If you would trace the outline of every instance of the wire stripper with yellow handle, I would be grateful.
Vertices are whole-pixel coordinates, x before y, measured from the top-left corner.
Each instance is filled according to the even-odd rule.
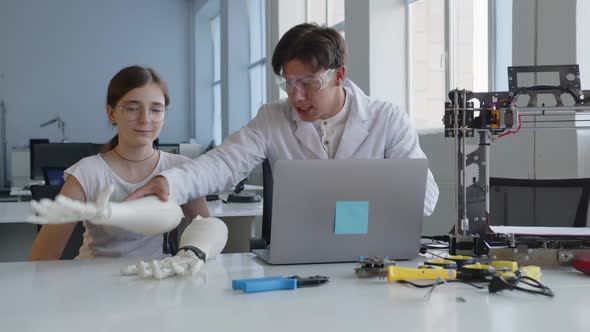
[[[394,266],[387,266],[387,280],[391,282],[403,280],[437,280],[441,279],[448,280],[457,279],[457,271],[453,269],[447,269],[437,268],[429,269],[417,268],[413,268]]]

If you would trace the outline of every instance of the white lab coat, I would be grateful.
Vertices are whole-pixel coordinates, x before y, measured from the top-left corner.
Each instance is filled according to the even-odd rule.
[[[176,168],[167,170],[160,174],[167,178],[170,188],[170,198],[181,204],[195,198],[222,191],[236,184],[248,176],[252,169],[268,158],[271,166],[278,160],[329,159],[328,154],[323,148],[317,131],[311,122],[303,122],[287,100],[263,105],[254,119],[241,129],[230,136],[217,148],[191,162],[183,164]],[[427,158],[419,146],[417,133],[406,113],[394,105],[368,96],[351,81],[346,79],[344,86],[351,101],[350,112],[334,159]],[[429,169],[428,175],[424,211],[424,215],[430,215],[436,206],[439,190]]]

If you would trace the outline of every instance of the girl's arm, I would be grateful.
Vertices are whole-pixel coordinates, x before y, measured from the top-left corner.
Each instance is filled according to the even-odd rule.
[[[51,224],[43,225],[33,244],[29,257],[29,261],[59,260],[77,222],[71,222],[63,224]],[[81,185],[74,176],[69,176],[59,194],[78,201],[86,201],[86,196]]]
[[[206,218],[210,216],[208,208],[205,197],[201,197],[187,202],[187,203],[181,206],[183,212],[186,219],[191,220],[197,216],[202,216],[200,217]]]

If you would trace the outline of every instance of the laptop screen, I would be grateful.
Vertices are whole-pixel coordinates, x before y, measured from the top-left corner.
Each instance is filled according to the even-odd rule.
[[[428,162],[424,159],[387,159],[383,160],[280,160],[275,162],[272,172],[274,181],[273,190],[270,262],[279,264],[350,261],[357,261],[359,256],[388,256],[395,259],[407,259],[417,257],[419,249],[419,238],[421,234]]]

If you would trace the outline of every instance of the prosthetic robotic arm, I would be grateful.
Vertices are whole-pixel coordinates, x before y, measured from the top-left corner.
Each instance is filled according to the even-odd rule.
[[[179,224],[183,216],[181,208],[172,202],[163,202],[154,196],[145,197],[137,200],[117,203],[108,200],[114,189],[110,187],[98,193],[96,202],[81,202],[59,195],[54,201],[47,199],[39,201],[31,201],[31,205],[36,214],[26,220],[38,224],[60,224],[86,220],[94,224],[115,226],[135,232],[147,235],[161,234],[171,230]],[[227,227],[224,222],[216,218],[206,218],[196,217],[184,231],[180,239],[180,248],[174,257],[167,257],[162,260],[152,260],[149,264],[143,261],[136,265],[130,265],[120,270],[123,275],[132,275],[137,274],[142,277],[160,279],[176,275],[185,275],[187,271],[192,274],[200,270],[205,261],[213,258],[221,252],[227,242],[228,232]]]
[[[146,235],[152,235],[161,234],[171,230],[179,224],[183,216],[181,208],[173,202],[161,202],[156,196],[148,196],[134,201],[122,202],[108,202],[114,187],[108,187],[98,193],[96,202],[80,202],[61,195],[57,196],[55,200],[43,199],[39,201],[31,201],[31,206],[36,214],[27,218],[28,222],[40,224],[60,224],[87,220],[93,224],[115,226],[138,233]]]
[[[182,275],[197,273],[206,261],[215,257],[221,252],[227,242],[228,230],[224,222],[216,218],[202,218],[198,215],[184,231],[180,240],[180,248],[174,257],[167,257],[162,260],[152,260],[149,264],[141,260],[137,265],[130,265],[121,269],[121,275],[138,275],[144,278],[150,278],[161,279],[176,275]]]

